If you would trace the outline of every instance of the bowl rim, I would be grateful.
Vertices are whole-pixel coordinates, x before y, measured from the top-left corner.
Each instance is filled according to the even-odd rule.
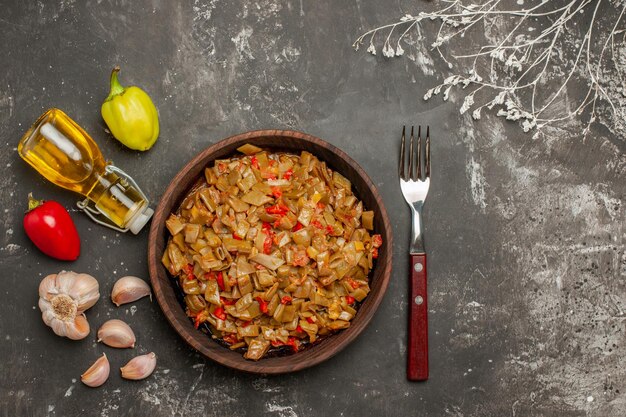
[[[392,267],[393,247],[392,229],[383,200],[374,184],[362,167],[345,152],[333,145],[317,137],[294,130],[254,130],[228,137],[213,144],[203,150],[183,166],[170,182],[160,199],[153,216],[148,239],[148,263],[150,279],[155,297],[168,322],[189,346],[204,356],[224,366],[246,372],[258,374],[279,374],[297,371],[311,367],[329,359],[338,353],[355,340],[370,322],[380,305],[389,285]],[[162,252],[157,253],[158,243],[165,231],[165,221],[171,209],[166,214],[164,208],[167,201],[175,200],[173,206],[182,196],[179,185],[201,162],[224,148],[240,142],[244,142],[261,137],[283,137],[305,141],[327,150],[349,165],[365,183],[368,190],[376,201],[380,210],[383,226],[381,232],[385,243],[382,248],[384,256],[378,257],[387,260],[384,266],[378,261],[374,269],[383,268],[380,274],[380,288],[378,292],[367,297],[366,302],[370,303],[366,311],[361,307],[357,313],[358,321],[353,321],[349,328],[322,340],[319,344],[311,347],[301,353],[256,361],[245,360],[239,352],[232,352],[212,341],[220,350],[214,350],[205,346],[188,330],[191,323],[187,318],[187,325],[182,324],[167,301],[164,294],[167,290],[159,277],[159,273],[165,273],[166,283],[171,278],[161,263]],[[285,358],[295,358],[308,352],[310,356],[303,360],[293,360],[286,363]],[[239,359],[235,356],[222,354],[228,352],[237,353]],[[205,167],[217,158],[206,160]],[[191,326],[192,331],[202,333]],[[174,291],[172,286],[168,284],[169,290]],[[330,340],[334,340],[333,344],[325,343]],[[324,350],[325,345],[333,345]],[[209,335],[203,334],[209,341]],[[188,192],[188,187],[181,192]]]

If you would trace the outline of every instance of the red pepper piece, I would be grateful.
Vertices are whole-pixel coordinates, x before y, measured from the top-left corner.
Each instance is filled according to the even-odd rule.
[[[360,286],[360,284],[352,279],[350,278],[348,278],[347,281],[352,288],[355,289],[359,288]]]
[[[271,187],[271,193],[274,197],[278,199],[279,198],[282,196],[282,190],[278,187],[274,186],[276,187]]]
[[[334,230],[332,226],[328,225],[329,226],[326,226],[325,230],[326,234],[330,234],[334,233]]]
[[[315,220],[311,222],[311,225],[318,229],[324,229],[324,226],[317,220]]]
[[[372,238],[372,245],[374,248],[378,248],[382,245],[383,241],[381,235],[379,234],[374,234],[376,235],[372,235],[371,240]]]
[[[283,179],[288,180],[290,180],[293,175],[293,171],[292,169],[288,169],[283,175]]]
[[[271,253],[272,247],[272,238],[270,237],[266,237],[263,244],[263,251],[264,253],[269,255]]]
[[[351,305],[355,303],[355,298],[353,296],[347,295],[345,298],[348,305]]]
[[[251,323],[251,321],[247,321],[241,324],[242,329],[243,328],[244,328],[248,327]]]
[[[271,341],[271,345],[275,347],[277,347],[284,346],[285,344],[279,340],[273,340],[275,341]]]
[[[286,345],[290,346],[293,348],[294,352],[298,352],[299,348],[299,343],[297,339],[293,337],[289,337],[287,342]]]
[[[313,324],[315,323],[315,319],[312,317],[306,317],[306,321],[309,323]]]
[[[221,173],[225,173],[227,169],[227,165],[224,163],[219,163],[218,166],[218,172]]]
[[[197,330],[199,327],[199,325],[207,320],[207,312],[206,310],[202,310],[195,315],[194,320],[194,326]]]
[[[281,298],[280,303],[284,305],[290,304],[292,302],[292,298],[289,296],[285,296]]]
[[[190,280],[196,279],[196,277],[193,273],[193,266],[192,264],[188,264],[183,267],[183,272],[187,275],[187,279]]]
[[[295,232],[300,230],[303,229],[304,226],[299,222],[297,222],[295,226],[292,228],[292,232]]]
[[[299,324],[296,328],[296,332],[303,333],[304,333],[304,330],[303,329]]]
[[[270,170],[269,169],[265,169],[261,171],[261,177],[266,179],[275,180],[277,179],[276,174]]]
[[[253,168],[259,169],[259,167],[258,158],[256,156],[252,156],[251,159],[251,164]]]
[[[268,313],[268,303],[259,296],[254,299],[257,300],[260,306],[260,311],[265,314]]]
[[[219,307],[218,307],[214,310],[213,314],[215,317],[221,320],[226,320],[226,314],[223,308]]]
[[[226,306],[234,305],[236,302],[236,301],[232,299],[228,299],[223,297],[220,297],[220,299],[223,305]]]
[[[379,255],[379,252],[377,248],[373,248],[372,251],[372,257],[373,259],[377,259]]]
[[[225,289],[223,273],[222,271],[219,271],[217,274],[216,278],[218,286],[220,290],[220,291],[224,291]]]
[[[310,258],[304,253],[306,252],[296,252],[294,256],[293,265],[296,266],[304,266],[308,264],[310,260]]]
[[[288,213],[289,209],[286,205],[281,203],[278,203],[273,206],[266,207],[266,213],[271,214],[275,214],[284,215]]]
[[[241,237],[235,233],[232,234],[233,239],[238,240],[243,240],[242,237]]]
[[[239,342],[239,340],[235,333],[231,333],[229,334],[224,336],[223,338],[224,342],[229,343],[227,344],[232,345],[238,342]]]
[[[324,203],[320,202],[317,203],[317,208],[322,210],[327,206]]]

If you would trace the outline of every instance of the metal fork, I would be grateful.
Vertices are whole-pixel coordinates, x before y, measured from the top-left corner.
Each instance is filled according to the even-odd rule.
[[[422,137],[421,126],[418,127],[416,150],[414,148],[414,128],[412,125],[411,130],[408,156],[406,156],[406,127],[403,127],[400,152],[399,170],[400,184],[402,193],[412,212],[412,227],[410,253],[410,312],[409,316],[407,378],[413,381],[422,381],[428,379],[428,334],[427,303],[427,271],[426,256],[422,231],[422,209],[430,186],[430,137],[429,126],[426,127],[424,172],[422,172]],[[408,170],[404,168],[406,159],[408,159]]]

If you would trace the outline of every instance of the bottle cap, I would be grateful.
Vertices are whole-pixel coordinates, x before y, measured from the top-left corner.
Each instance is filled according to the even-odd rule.
[[[127,226],[134,235],[138,234],[146,224],[152,216],[154,212],[150,207],[146,207],[131,218],[127,224]]]

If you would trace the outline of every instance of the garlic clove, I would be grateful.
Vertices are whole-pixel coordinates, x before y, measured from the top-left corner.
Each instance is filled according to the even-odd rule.
[[[151,291],[149,285],[143,280],[137,277],[131,276],[126,276],[119,279],[114,285],[111,296],[112,302],[118,306],[135,301],[146,296],[151,295]]]
[[[73,340],[79,340],[84,339],[88,335],[90,331],[90,327],[87,321],[85,316],[81,314],[75,317],[74,323],[68,323],[66,326],[65,336]]]
[[[74,340],[80,340],[85,338],[89,333],[90,327],[85,317],[81,315],[76,317],[72,323],[72,321],[52,320],[50,326],[57,335],[68,338]]]
[[[81,381],[86,385],[90,387],[98,387],[102,385],[107,380],[110,373],[110,365],[105,353],[103,356],[99,358],[96,362],[81,375]]]
[[[44,298],[40,298],[38,304],[39,307],[42,312],[42,318],[45,324],[50,327],[52,322],[56,316],[50,302]]]
[[[124,367],[120,368],[121,372],[123,378],[133,380],[140,380],[149,376],[154,370],[156,366],[156,354],[152,352],[148,354],[138,356],[130,360]]]
[[[135,346],[136,338],[130,326],[121,320],[116,319],[112,319],[103,324],[98,331],[98,342],[102,342],[110,347],[119,348],[132,348]]]
[[[56,286],[56,280],[57,274],[50,274],[43,279],[40,284],[39,289],[39,295],[40,299],[50,300],[53,295],[58,293]]]
[[[68,294],[78,302],[78,311],[83,312],[95,305],[99,298],[100,297],[98,281],[90,275],[82,273],[81,274],[77,274],[68,289]]]

